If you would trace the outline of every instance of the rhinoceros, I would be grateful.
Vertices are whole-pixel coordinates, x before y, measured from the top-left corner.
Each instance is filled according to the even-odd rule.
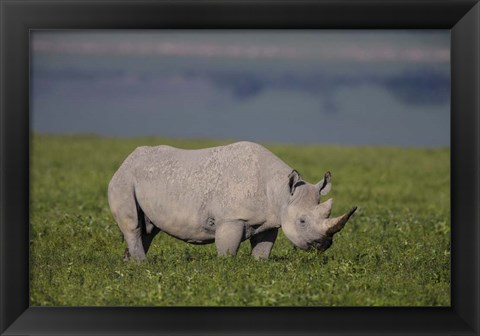
[[[311,184],[303,180],[299,173],[261,145],[243,141],[223,146],[192,150],[180,149],[164,145],[138,147],[127,157],[113,176],[108,186],[108,200],[113,215],[127,243],[125,259],[143,260],[156,234],[162,231],[171,236],[192,244],[204,244],[215,243],[218,255],[235,255],[242,241],[249,239],[254,258],[268,258],[281,226],[285,235],[294,245],[303,250],[316,249],[322,252],[331,247],[333,235],[341,230],[355,211],[356,207],[340,217],[330,218],[332,198],[320,204],[320,198],[331,190],[331,173],[326,171],[322,180],[316,184]]]

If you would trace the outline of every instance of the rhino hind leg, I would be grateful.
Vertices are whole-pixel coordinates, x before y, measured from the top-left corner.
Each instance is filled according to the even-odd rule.
[[[128,260],[132,257],[139,261],[146,259],[145,252],[142,241],[142,226],[139,217],[138,207],[133,190],[129,188],[131,190],[125,190],[126,184],[121,184],[111,183],[109,187],[109,204],[114,218],[122,233],[129,249],[124,253],[124,259]],[[124,195],[129,195],[128,197],[124,197]]]
[[[160,229],[154,226],[148,219],[149,218],[145,218],[144,222],[144,225],[142,225],[142,232],[141,237],[145,255],[146,255],[151,245],[153,239],[160,231]],[[129,251],[129,247],[127,246],[124,253],[124,261],[126,261],[130,260],[131,256],[130,252]],[[141,213],[139,213],[139,218],[141,215]]]
[[[255,235],[250,238],[250,241],[252,249],[252,256],[256,259],[268,259],[278,234],[278,230],[279,229],[275,228]]]
[[[236,255],[241,242],[244,235],[244,222],[240,220],[224,222],[217,226],[215,234],[215,243],[217,251],[219,256]]]
[[[118,225],[124,236],[125,240],[127,244],[127,249],[124,255],[124,259],[128,260],[132,257],[139,261],[141,261],[146,258],[142,240],[142,235],[141,228],[138,226],[136,218],[134,220],[129,216],[115,216]]]
[[[145,254],[147,253],[155,236],[160,232],[160,229],[153,224],[146,215],[144,215],[140,207],[138,210],[139,216],[139,221],[142,228],[142,242]]]

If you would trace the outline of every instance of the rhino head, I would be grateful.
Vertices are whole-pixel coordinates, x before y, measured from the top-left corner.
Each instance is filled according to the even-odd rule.
[[[318,183],[314,185],[303,181],[298,173],[294,170],[289,176],[289,185],[290,195],[288,204],[284,210],[281,220],[281,226],[284,233],[291,242],[300,249],[307,250],[314,248],[321,252],[327,250],[332,244],[333,235],[341,230],[345,225],[357,208],[353,208],[347,213],[339,217],[334,218],[330,218],[333,201],[331,198],[320,204],[320,197],[325,195],[331,190],[331,173],[327,172],[322,180]]]

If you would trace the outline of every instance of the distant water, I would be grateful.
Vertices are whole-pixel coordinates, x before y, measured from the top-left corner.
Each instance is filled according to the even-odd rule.
[[[39,133],[91,133],[110,136],[151,136],[234,139],[267,142],[314,144],[419,146],[450,146],[450,85],[449,62],[375,62],[353,63],[308,59],[253,59],[188,56],[122,54],[50,52],[34,48],[32,67],[32,129]],[[69,36],[40,35],[34,35],[34,42],[67,41]],[[100,42],[102,37],[93,36],[90,40]]]

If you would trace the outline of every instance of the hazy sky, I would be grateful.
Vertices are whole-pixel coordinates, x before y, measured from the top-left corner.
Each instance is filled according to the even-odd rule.
[[[31,102],[32,128],[37,133],[91,133],[109,136],[154,136],[234,139],[267,142],[357,145],[448,146],[450,141],[450,36],[448,30],[426,31],[281,31],[179,31],[171,30],[149,31],[37,31],[32,34]]]

